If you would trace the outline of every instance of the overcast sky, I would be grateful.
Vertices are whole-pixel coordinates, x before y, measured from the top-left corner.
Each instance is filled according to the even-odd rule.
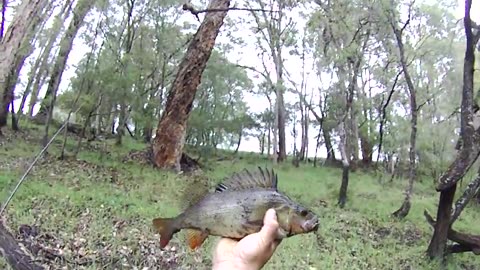
[[[254,67],[260,70],[263,70],[261,59],[257,57],[258,51],[255,45],[255,38],[251,37],[252,33],[242,25],[237,25],[238,29],[234,32],[236,37],[242,37],[247,44],[243,47],[236,46],[233,52],[229,56],[230,61],[240,64]],[[75,66],[91,48],[84,44],[82,39],[77,37],[74,42],[74,46],[67,62],[68,67],[63,74],[60,92],[68,88],[70,79],[75,73]],[[285,66],[287,70],[292,76],[293,80],[299,84],[301,81],[301,58],[288,56],[288,51],[284,51],[284,57],[286,62]],[[264,97],[245,93],[245,100],[248,104],[252,112],[260,112],[265,110],[268,105],[268,100]],[[307,77],[309,88],[316,89],[318,85],[317,81],[316,74],[312,67],[312,59],[306,59]],[[242,141],[240,148],[241,151],[258,151],[258,140],[255,138],[247,138]],[[480,12],[474,12],[480,10],[480,0],[474,0],[471,15],[476,22],[480,22]],[[309,156],[313,156],[315,144],[315,137],[318,131],[310,128]],[[287,137],[287,152],[293,151],[293,138],[291,134],[292,127],[287,127],[286,133]],[[464,9],[464,1],[458,0],[458,6],[454,13],[459,20],[463,17]],[[248,12],[240,11],[230,11],[228,17],[233,19],[241,17],[249,16]],[[189,12],[183,12],[181,19],[189,21],[196,25],[200,25]],[[288,92],[285,96],[285,102],[296,102],[299,98],[295,95]],[[305,22],[300,16],[296,16],[295,21],[299,30],[303,29]],[[224,42],[228,42],[227,38],[225,34],[227,30],[225,25],[217,41]],[[29,69],[29,64],[22,69],[21,78],[23,84],[26,84],[26,75]],[[17,96],[23,92],[24,85],[22,85],[16,89]],[[269,62],[268,67],[272,75],[274,73],[274,64]],[[323,146],[319,151],[319,155],[324,157],[327,155]],[[27,61],[38,55],[37,49]],[[253,77],[254,73],[249,71],[255,83],[259,80]],[[44,96],[45,86],[40,94],[40,97]],[[16,100],[16,107],[18,107],[20,100]],[[11,19],[12,14],[9,13],[7,18]],[[300,129],[298,126],[297,131],[300,137]],[[96,16],[92,14],[87,18],[92,18]],[[83,28],[80,32],[85,31]],[[299,137],[297,141],[299,144]]]

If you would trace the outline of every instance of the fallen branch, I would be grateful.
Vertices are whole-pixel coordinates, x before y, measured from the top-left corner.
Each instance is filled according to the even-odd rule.
[[[447,247],[447,252],[454,253],[468,252],[471,251],[476,255],[480,255],[480,235],[474,235],[463,233],[458,232],[454,230],[450,227],[447,236],[448,239],[459,244],[451,245]],[[436,222],[426,209],[424,215],[428,223],[435,228]]]
[[[34,262],[33,256],[26,251],[26,248],[20,245],[9,231],[4,224],[3,219],[0,222],[0,251],[2,255],[8,263],[13,269],[20,270],[41,270],[45,269],[44,267],[39,265]]]

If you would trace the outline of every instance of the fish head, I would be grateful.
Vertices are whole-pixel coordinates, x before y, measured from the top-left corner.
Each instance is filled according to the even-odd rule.
[[[276,209],[277,213],[277,217],[279,221],[280,226],[285,233],[287,237],[299,234],[309,233],[310,232],[317,231],[319,227],[319,219],[317,215],[312,211],[290,200],[289,202]]]
[[[319,219],[317,215],[312,211],[302,206],[299,206],[292,208],[290,220],[290,231],[292,235],[297,234],[308,233],[313,231],[317,231],[319,227]]]

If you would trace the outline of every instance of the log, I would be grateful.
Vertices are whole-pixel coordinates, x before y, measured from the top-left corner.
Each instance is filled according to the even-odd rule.
[[[480,255],[480,235],[475,235],[464,233],[459,232],[454,230],[450,227],[448,231],[447,238],[452,241],[456,242],[457,244],[447,247],[447,252],[451,253],[472,252],[476,255]],[[426,209],[424,215],[428,223],[435,228],[436,222]]]
[[[34,262],[33,256],[29,253],[25,247],[16,241],[14,237],[9,231],[5,225],[3,221],[0,221],[0,251],[2,255],[10,266],[16,270],[41,270],[46,269],[42,266],[41,266]]]

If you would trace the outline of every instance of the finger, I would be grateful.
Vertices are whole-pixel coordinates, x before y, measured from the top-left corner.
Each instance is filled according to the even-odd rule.
[[[269,209],[266,213],[264,219],[264,224],[260,232],[260,233],[266,242],[273,242],[277,237],[279,226],[277,219],[276,213],[274,209]]]

